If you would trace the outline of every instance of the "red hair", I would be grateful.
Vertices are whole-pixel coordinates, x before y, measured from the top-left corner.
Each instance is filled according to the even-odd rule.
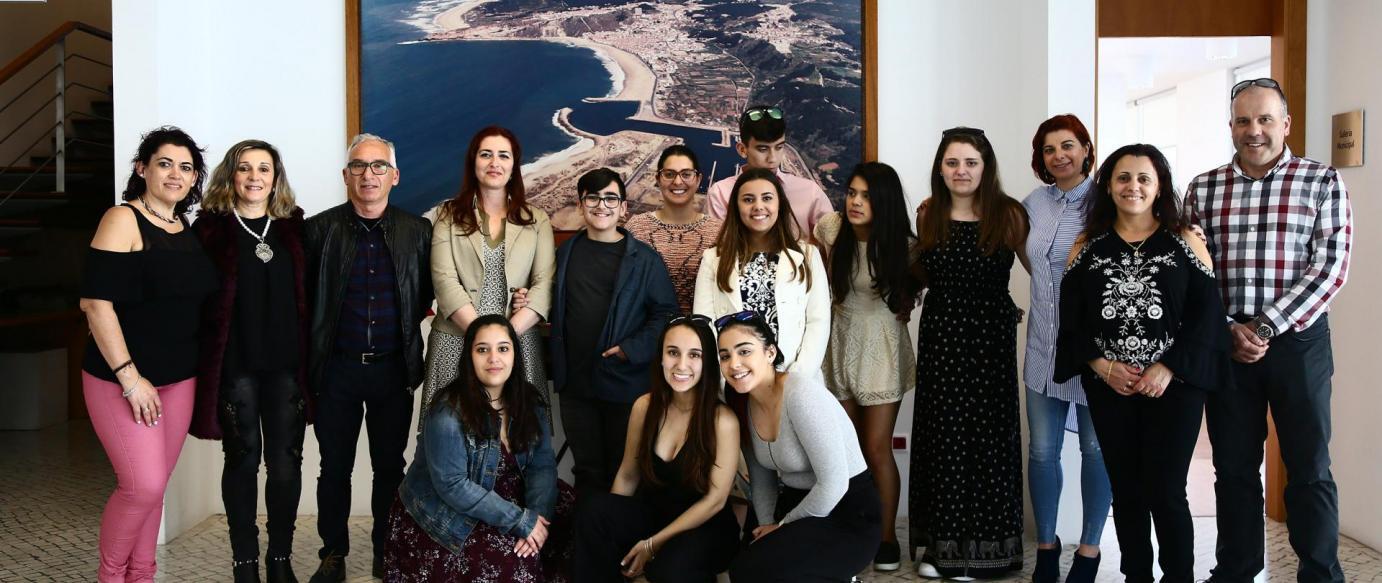
[[[479,228],[475,213],[475,203],[480,190],[475,164],[481,142],[486,138],[494,136],[503,137],[509,141],[512,152],[513,166],[509,180],[505,187],[506,194],[507,222],[517,225],[531,225],[536,221],[526,202],[526,193],[521,172],[521,147],[516,136],[509,129],[492,125],[479,130],[470,141],[464,160],[461,190],[455,197],[444,202],[439,212],[439,216],[449,215],[464,234],[471,234]]]
[[[1077,140],[1088,149],[1088,154],[1082,166],[1081,173],[1087,176],[1092,174],[1095,151],[1089,132],[1079,118],[1072,114],[1061,114],[1050,118],[1040,124],[1032,140],[1033,152],[1031,166],[1037,177],[1045,184],[1055,184],[1055,179],[1045,165],[1043,151],[1047,135],[1055,131],[1066,130],[1072,132]]]

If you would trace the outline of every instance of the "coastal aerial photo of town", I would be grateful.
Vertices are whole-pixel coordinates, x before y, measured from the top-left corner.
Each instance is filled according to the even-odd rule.
[[[621,173],[628,183],[630,215],[655,208],[660,202],[653,178],[658,153],[669,144],[685,142],[702,157],[703,187],[735,173],[742,160],[735,151],[738,115],[751,103],[779,104],[788,119],[790,151],[782,170],[818,180],[833,200],[840,201],[850,168],[862,158],[861,1],[741,0],[630,1],[624,0],[361,0],[361,129],[396,140],[401,178],[394,199],[407,209],[422,213],[458,191],[467,141],[479,128],[496,123],[512,129],[520,139],[529,201],[550,213],[557,229],[579,229],[580,218],[574,206],[576,179],[590,169],[605,165]]]

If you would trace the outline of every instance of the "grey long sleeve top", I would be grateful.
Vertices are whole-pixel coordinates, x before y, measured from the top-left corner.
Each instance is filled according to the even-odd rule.
[[[753,504],[760,524],[772,524],[777,501],[779,482],[793,488],[809,491],[807,495],[796,507],[789,510],[779,524],[786,524],[802,518],[827,516],[848,491],[849,480],[867,469],[854,428],[843,408],[827,390],[820,375],[790,373],[785,381],[780,426],[776,441],[765,442],[750,425],[752,447],[744,452],[750,474]]]

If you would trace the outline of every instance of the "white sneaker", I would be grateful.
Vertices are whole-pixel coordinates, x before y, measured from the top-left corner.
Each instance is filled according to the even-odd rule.
[[[917,574],[923,578],[940,579],[941,576],[937,569],[931,564],[926,562],[922,562],[918,562]]]
[[[958,576],[949,578],[950,580],[964,582],[969,582],[977,580],[973,577],[965,576]]]

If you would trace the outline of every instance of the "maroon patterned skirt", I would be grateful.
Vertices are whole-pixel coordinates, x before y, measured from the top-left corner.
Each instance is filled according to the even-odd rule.
[[[385,581],[391,583],[446,581],[461,581],[479,583],[566,583],[570,581],[570,567],[573,545],[570,521],[575,498],[573,488],[558,479],[558,495],[546,542],[537,556],[520,557],[513,552],[519,538],[482,522],[478,523],[463,544],[461,552],[456,553],[432,539],[416,522],[396,498],[389,517],[389,534],[385,554]],[[500,459],[494,491],[506,500],[524,507],[524,480],[511,453],[505,449]]]

